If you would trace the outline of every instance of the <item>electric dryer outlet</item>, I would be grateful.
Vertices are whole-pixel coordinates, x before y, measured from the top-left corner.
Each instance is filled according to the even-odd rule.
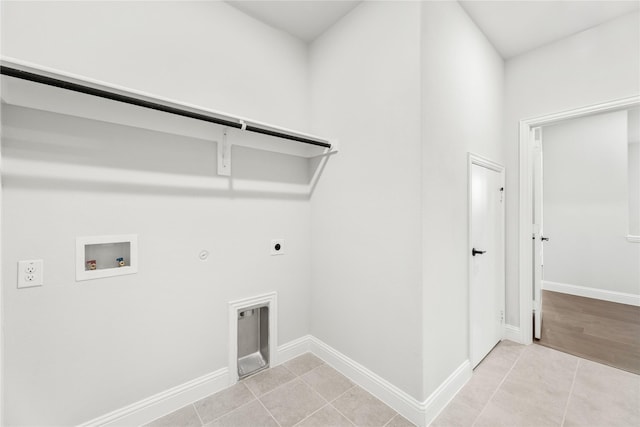
[[[285,240],[283,239],[273,239],[271,242],[271,255],[281,255],[285,254]]]

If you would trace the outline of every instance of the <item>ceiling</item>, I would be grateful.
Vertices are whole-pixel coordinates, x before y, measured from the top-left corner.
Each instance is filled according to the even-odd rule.
[[[226,2],[241,11],[271,26],[282,30],[306,42],[312,41],[354,8],[362,1],[310,0],[284,1],[275,0],[257,1],[233,0],[227,0]]]
[[[611,0],[597,1],[481,1],[459,1],[463,8],[505,59],[515,56],[535,48],[579,32],[640,8],[640,1],[615,1]],[[306,42],[312,41],[359,4],[362,1],[330,0],[305,0],[289,1],[267,0],[260,1],[226,0],[229,4],[247,14],[269,25],[282,30]]]
[[[640,6],[640,1],[460,1],[461,5],[498,51],[505,59],[513,57],[538,47],[582,31],[605,22],[634,10],[638,10]]]

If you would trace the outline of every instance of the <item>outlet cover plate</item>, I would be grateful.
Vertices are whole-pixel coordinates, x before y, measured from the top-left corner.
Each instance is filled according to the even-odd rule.
[[[43,260],[39,259],[40,260],[24,260],[18,262],[18,279],[17,288],[23,288],[43,286]]]

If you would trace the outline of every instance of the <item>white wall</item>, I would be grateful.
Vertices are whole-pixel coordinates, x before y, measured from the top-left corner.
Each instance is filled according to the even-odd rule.
[[[312,333],[422,401],[468,358],[467,268],[467,256],[467,151],[472,151],[500,162],[502,157],[503,60],[456,2],[374,2],[362,4],[311,46],[312,120],[316,132],[341,136],[341,154],[328,165],[312,199],[313,302]]]
[[[15,107],[3,107],[3,171],[20,171],[3,177],[2,272],[5,334],[5,424],[10,425],[70,425],[80,423],[223,367],[227,366],[227,301],[274,290],[279,292],[279,339],[281,344],[309,333],[310,269],[310,204],[308,199],[280,194],[246,193],[222,189],[177,189],[171,185],[187,176],[189,182],[215,177],[215,144],[206,140]],[[308,122],[307,48],[301,42],[259,23],[221,2],[83,2],[65,3],[3,2],[2,54],[126,86],[303,130]],[[75,236],[135,233],[139,235],[139,274],[84,282],[74,282]],[[306,162],[285,156],[239,149],[234,152],[234,173],[256,178],[268,188],[281,182],[296,183],[308,180]],[[43,288],[15,289],[17,260],[43,258],[45,275]],[[110,173],[115,177],[135,176],[154,181],[147,185],[114,184],[104,177]],[[287,256],[269,257],[269,243],[272,238],[286,238]],[[207,263],[197,259],[202,248],[212,252]],[[61,172],[59,179],[45,179],[49,171]],[[186,119],[175,126],[190,127]]]
[[[421,348],[421,258],[420,179],[421,175],[420,106],[420,4],[415,2],[363,2],[310,46],[313,131],[320,134],[333,135],[340,138],[340,153],[328,162],[312,199],[312,251],[313,257],[311,330],[312,334],[416,398],[421,398],[422,373]]]
[[[629,235],[640,236],[640,143],[628,144],[629,165],[628,163],[629,199],[629,207],[628,211],[629,219],[629,226],[628,231]]]
[[[422,172],[423,288],[424,332],[423,363],[425,376],[424,397],[429,396],[469,355],[468,294],[467,153],[472,152],[503,164],[502,130],[504,62],[492,46],[459,5],[455,2],[425,2],[422,6]]]
[[[560,283],[636,295],[640,294],[640,245],[628,242],[625,238],[628,232],[627,121],[627,111],[621,111],[571,120],[543,128],[544,178],[543,201],[544,235],[551,239],[544,244],[544,280]]]
[[[640,92],[640,54],[640,37],[639,14],[635,12],[506,61],[505,76],[505,154],[508,198],[507,207],[507,323],[519,326],[518,251],[518,182],[518,120],[636,95]]]
[[[636,236],[640,236],[640,108],[636,108],[628,111],[628,163],[629,219],[629,235]]]
[[[100,1],[3,1],[2,43],[0,48],[3,56],[13,57],[77,74],[229,113],[301,130],[308,128],[308,97],[306,63],[306,44],[258,21],[220,1],[130,1],[122,2]]]

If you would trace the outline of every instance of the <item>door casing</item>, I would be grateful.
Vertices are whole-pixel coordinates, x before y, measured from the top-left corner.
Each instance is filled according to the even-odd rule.
[[[525,344],[531,344],[533,340],[533,301],[532,297],[533,289],[533,251],[531,240],[534,231],[533,226],[533,152],[535,141],[535,128],[569,119],[622,110],[640,106],[640,95],[630,97],[532,118],[521,120],[519,124],[519,228],[518,245],[519,251],[518,268],[520,343]]]

